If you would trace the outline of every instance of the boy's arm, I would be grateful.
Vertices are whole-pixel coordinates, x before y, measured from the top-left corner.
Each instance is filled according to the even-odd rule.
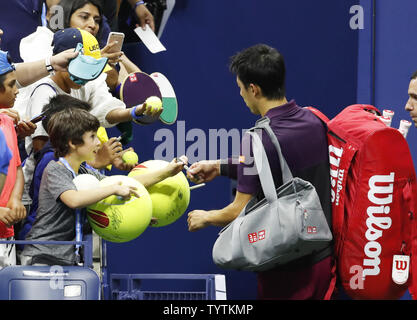
[[[132,177],[142,184],[146,188],[147,188],[167,178],[175,175],[183,169],[184,165],[188,160],[185,159],[182,161],[177,162],[175,158],[166,166],[157,170],[153,170],[150,172],[135,176]]]
[[[8,202],[6,206],[11,210],[14,217],[14,223],[18,222],[26,217],[26,209],[22,203],[22,197],[24,185],[24,177],[22,167],[18,166],[16,175],[16,179],[15,184]]]
[[[111,124],[116,124],[118,123],[131,121],[133,120],[132,113],[132,108],[125,109],[121,108],[116,108],[107,113],[105,117],[106,121]],[[148,105],[144,104],[137,106],[134,112],[135,112],[136,116],[145,115],[151,116],[156,118],[159,117],[163,110],[162,108],[157,110],[152,108],[153,107]]]
[[[59,198],[65,205],[72,209],[83,208],[96,203],[106,198],[111,195],[115,195],[120,196],[128,200],[132,194],[137,197],[141,197],[137,192],[135,187],[129,186],[123,186],[120,184],[115,184],[109,186],[88,190],[88,192],[83,191],[69,190],[62,193]]]

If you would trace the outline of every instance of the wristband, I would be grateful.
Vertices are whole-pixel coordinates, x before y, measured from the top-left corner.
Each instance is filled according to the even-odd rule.
[[[133,119],[136,120],[140,119],[142,116],[143,118],[143,114],[142,114],[138,116],[136,114],[136,110],[137,106],[133,106],[135,107],[132,107],[131,112],[130,112]]]
[[[137,1],[135,4],[134,9],[135,9],[140,5],[145,5],[145,2],[141,0],[142,1]]]
[[[50,75],[55,75],[55,71],[52,65],[51,64],[51,57],[49,56],[45,58],[45,66],[47,70]]]
[[[220,159],[219,174],[221,176],[229,176],[229,166],[228,159]]]

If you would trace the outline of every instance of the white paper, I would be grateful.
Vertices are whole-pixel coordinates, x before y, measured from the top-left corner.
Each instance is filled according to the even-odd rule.
[[[166,49],[162,44],[151,28],[147,24],[144,31],[141,27],[138,27],[134,30],[136,34],[137,34],[148,49],[150,52],[154,53],[154,54],[162,51],[166,51]]]

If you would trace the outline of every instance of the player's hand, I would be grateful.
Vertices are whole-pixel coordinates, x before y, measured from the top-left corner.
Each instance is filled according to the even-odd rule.
[[[220,165],[219,161],[215,160],[204,160],[202,161],[196,162],[192,164],[187,172],[187,178],[191,181],[195,183],[199,183],[208,182],[212,181],[215,178],[220,175]]]
[[[207,220],[207,216],[209,215],[208,211],[202,210],[195,210],[188,213],[187,224],[188,222],[188,229],[191,233],[192,232],[202,229],[208,226],[210,224]]]
[[[29,121],[19,121],[16,126],[15,129],[16,129],[16,133],[19,138],[23,138],[27,136],[31,136],[35,131],[37,127],[37,125],[36,124]]]

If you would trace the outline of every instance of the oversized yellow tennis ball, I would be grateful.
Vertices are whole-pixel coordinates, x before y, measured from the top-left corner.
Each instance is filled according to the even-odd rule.
[[[157,218],[157,223],[150,225],[153,227],[162,227],[171,224],[180,218],[184,213],[188,207],[190,200],[190,192],[188,180],[182,172],[177,173],[174,177],[170,177],[148,188],[148,191],[152,200],[153,214],[152,212],[153,217]],[[127,176],[137,176],[163,167],[169,164],[167,161],[159,160],[150,160],[139,165],[130,172]]]
[[[152,111],[157,111],[161,109],[162,107],[162,102],[160,98],[156,96],[151,96],[147,98],[145,102],[146,104],[152,107]]]
[[[122,158],[122,159],[126,164],[133,165],[137,164],[139,159],[138,160],[138,155],[133,151],[127,151],[123,153]]]
[[[124,185],[129,185],[137,188],[137,193],[141,196],[138,198],[133,196],[127,201],[115,195],[110,196],[94,204],[87,207],[87,218],[94,231],[105,240],[118,243],[130,241],[141,235],[149,225],[152,217],[152,201],[148,192],[143,185],[134,179],[126,176],[118,175],[107,177],[100,181],[100,186],[102,187],[114,184],[120,182]]]

